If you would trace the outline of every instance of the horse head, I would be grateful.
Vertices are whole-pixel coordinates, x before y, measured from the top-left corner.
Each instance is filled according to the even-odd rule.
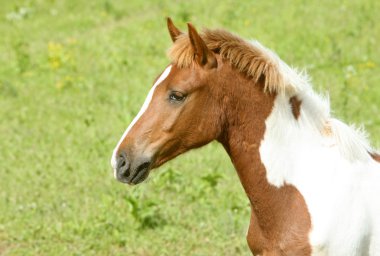
[[[137,184],[146,179],[151,169],[158,167],[169,160],[190,149],[202,146],[217,138],[221,132],[223,120],[222,110],[219,98],[220,88],[218,88],[218,56],[208,48],[197,31],[192,25],[188,23],[188,36],[175,27],[169,17],[167,23],[169,33],[174,43],[178,40],[190,40],[193,60],[193,64],[188,67],[180,67],[172,62],[155,81],[141,109],[124,133],[118,144],[114,150],[111,162],[117,179],[122,182],[130,184]]]

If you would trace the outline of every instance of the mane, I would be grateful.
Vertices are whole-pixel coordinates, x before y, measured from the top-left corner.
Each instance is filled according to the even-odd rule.
[[[246,75],[256,82],[263,76],[265,78],[264,83],[264,90],[271,93],[295,93],[307,85],[307,76],[303,73],[289,67],[273,52],[256,41],[247,41],[227,31],[221,29],[211,30],[205,29],[200,35],[210,50],[221,55],[223,59],[229,60],[230,64],[242,73]],[[189,38],[187,34],[181,34],[169,50],[168,53],[169,58],[173,63],[182,68],[191,66],[194,62],[194,53]]]
[[[255,82],[258,82],[261,77],[264,77],[264,91],[291,97],[295,96],[302,101],[302,120],[300,120],[301,125],[309,129],[316,131],[325,137],[333,138],[341,153],[345,158],[351,161],[359,160],[364,161],[370,159],[369,153],[375,152],[370,146],[367,140],[367,136],[363,129],[357,129],[353,126],[349,126],[335,119],[330,117],[330,106],[328,97],[322,97],[313,91],[306,72],[302,72],[290,67],[285,63],[272,51],[262,45],[257,41],[247,41],[227,31],[220,29],[213,30],[205,29],[200,35],[207,47],[215,53],[220,55],[224,60],[228,60],[232,66]],[[188,34],[181,34],[177,38],[173,45],[168,51],[168,56],[172,63],[182,68],[191,67],[195,62],[193,49]]]

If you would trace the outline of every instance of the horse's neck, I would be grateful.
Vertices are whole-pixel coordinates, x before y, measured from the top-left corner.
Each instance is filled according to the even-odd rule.
[[[356,169],[362,169],[367,174],[362,176],[368,188],[368,181],[366,177],[373,177],[372,192],[371,196],[379,193],[378,185],[374,183],[380,178],[380,174],[373,171],[375,163],[371,163],[363,141],[358,134],[347,126],[329,118],[329,107],[311,93],[302,95],[298,100],[302,100],[300,111],[294,114],[289,97],[278,95],[274,97],[255,91],[257,87],[251,87],[251,90],[236,93],[238,97],[225,98],[223,102],[230,104],[233,98],[237,100],[226,110],[228,122],[220,140],[231,158],[242,184],[251,203],[252,213],[250,229],[254,242],[271,241],[275,244],[284,243],[288,234],[303,234],[306,242],[311,228],[311,216],[313,216],[313,225],[319,228],[310,239],[317,243],[322,239],[318,234],[324,234],[326,225],[330,220],[324,213],[326,207],[336,210],[335,205],[343,200],[337,198],[342,194],[335,191],[357,191],[353,185],[359,182]],[[354,197],[356,192],[352,192],[346,199]],[[349,204],[341,205],[349,209],[353,209]],[[352,164],[352,156],[357,163]]]
[[[267,170],[267,167],[278,169],[279,166],[282,172],[291,167],[287,165],[293,156],[298,154],[293,151],[300,145],[298,136],[306,136],[307,133],[300,133],[300,129],[297,123],[301,120],[297,120],[292,111],[292,107],[289,102],[289,97],[277,95],[278,96],[272,96],[256,91],[255,93],[256,97],[252,97],[254,102],[246,103],[244,98],[231,107],[234,111],[238,110],[238,113],[232,113],[228,116],[229,124],[223,141],[222,142],[233,162],[245,189],[248,195],[252,194],[253,187],[257,188],[266,183],[269,187],[268,174],[272,174],[272,170]]]
[[[328,118],[328,111],[321,111],[318,101],[306,95],[301,104],[300,116],[294,116],[288,96],[277,95],[273,100],[270,108],[266,107],[265,100],[239,109],[239,114],[234,114],[240,118],[234,121],[234,125],[230,126],[228,132],[229,140],[224,143],[246,191],[252,202],[264,195],[261,191],[269,192],[268,187],[279,189],[289,184],[296,185],[298,190],[306,186],[308,191],[312,189],[311,183],[321,183],[325,180],[332,180],[332,176],[338,178],[342,170],[351,164],[351,157],[356,157],[355,161],[362,161],[360,166],[364,166],[370,158],[365,146],[360,145],[362,141],[352,129],[336,120]],[[329,127],[326,122],[330,122],[334,131],[329,131]],[[328,134],[329,133],[338,133],[339,136]],[[274,189],[269,193],[277,193]],[[316,108],[319,112],[313,113]],[[355,168],[360,165],[351,165]]]
[[[263,88],[258,85],[248,84],[245,86],[238,86],[244,90],[239,92],[233,91],[231,94],[237,93],[225,101],[229,104],[225,111],[227,116],[228,122],[224,135],[221,141],[229,154],[236,169],[246,192],[251,201],[259,201],[267,196],[271,197],[270,193],[275,193],[271,186],[267,181],[266,174],[266,170],[261,158],[260,151],[260,147],[266,133],[266,121],[272,114],[276,100],[278,96],[268,94],[263,92]],[[250,83],[239,77],[235,77],[234,83]],[[288,107],[291,114],[291,108],[288,101]]]
[[[225,140],[221,141],[229,154],[252,206],[252,214],[259,224],[257,232],[261,232],[266,237],[273,237],[273,239],[280,239],[282,232],[289,228],[299,226],[294,223],[292,216],[299,216],[299,222],[305,230],[310,226],[308,214],[305,203],[303,198],[295,187],[286,184],[279,188],[268,183],[266,167],[263,163],[260,150],[261,144],[266,132],[266,126],[265,121],[270,115],[272,111],[274,98],[267,97],[263,102],[255,102],[254,106],[250,106],[244,105],[244,109],[238,107],[240,114],[235,114],[236,118],[227,128]],[[297,205],[297,207],[288,207],[292,205]],[[261,104],[259,108],[257,104]],[[231,120],[234,117],[230,116]]]

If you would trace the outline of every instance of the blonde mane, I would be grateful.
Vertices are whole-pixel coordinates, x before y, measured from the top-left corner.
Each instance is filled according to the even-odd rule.
[[[266,48],[256,41],[249,42],[227,31],[221,29],[211,30],[205,29],[200,35],[210,50],[221,55],[223,59],[229,60],[231,65],[250,78],[255,82],[259,80],[261,76],[265,76],[265,89],[267,92],[276,93],[288,92],[293,93],[297,91],[299,86],[307,84],[307,77],[291,68],[281,61],[281,59],[273,52]],[[194,51],[192,48],[190,40],[187,34],[180,34],[177,39],[168,52],[169,59],[175,64],[182,68],[191,66],[194,62]]]

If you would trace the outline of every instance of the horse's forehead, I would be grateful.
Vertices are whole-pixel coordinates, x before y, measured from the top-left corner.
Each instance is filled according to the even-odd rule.
[[[175,65],[173,65],[172,69],[169,75],[166,80],[167,83],[175,85],[184,85],[189,84],[187,85],[193,84],[197,84],[195,83],[201,80],[201,78],[200,73],[198,69],[194,67],[188,68],[181,68]]]

